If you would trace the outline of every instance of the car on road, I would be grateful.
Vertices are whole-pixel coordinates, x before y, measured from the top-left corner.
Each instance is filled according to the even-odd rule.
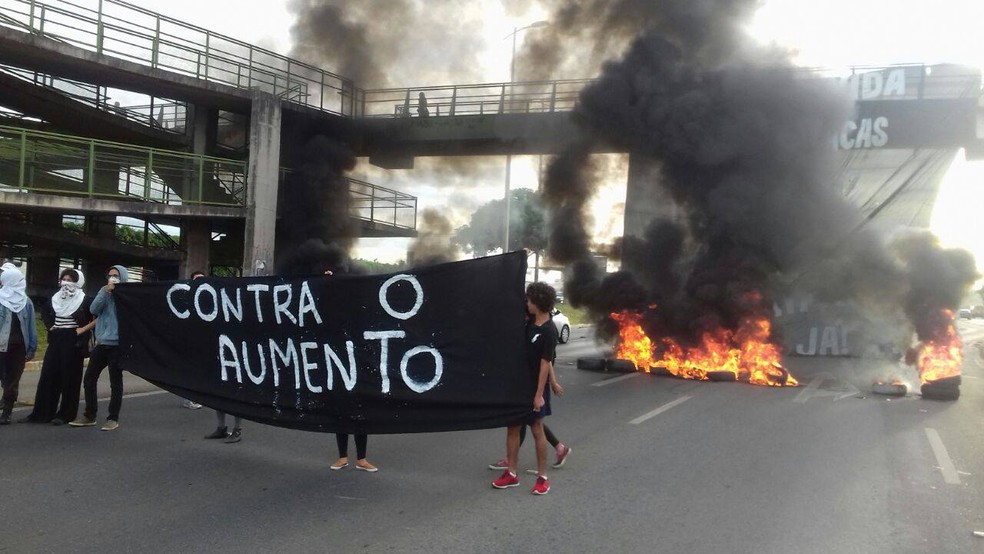
[[[554,309],[551,313],[551,317],[557,330],[558,336],[558,342],[563,345],[569,341],[571,329],[568,317],[562,313],[559,309]]]
[[[968,308],[961,308],[959,311],[959,318],[964,319],[971,319],[972,317],[972,311]]]

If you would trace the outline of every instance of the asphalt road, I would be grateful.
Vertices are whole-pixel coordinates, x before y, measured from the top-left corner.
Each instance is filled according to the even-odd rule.
[[[871,395],[872,379],[912,370],[858,360],[790,358],[787,363],[803,387],[772,389],[732,383],[704,383],[638,375],[625,377],[575,370],[574,358],[597,350],[583,328],[559,351],[558,372],[567,390],[547,423],[574,449],[565,468],[551,471],[552,491],[541,498],[529,494],[533,478],[525,474],[520,488],[493,491],[489,483],[497,474],[485,467],[504,453],[503,430],[369,437],[369,459],[381,468],[377,474],[327,468],[336,456],[333,436],[246,424],[243,442],[229,445],[201,438],[215,427],[211,410],[183,410],[177,397],[148,388],[124,401],[119,431],[20,424],[0,428],[0,552],[566,552],[831,553],[968,552],[984,550],[984,539],[972,534],[984,528],[984,441],[980,436],[984,373],[975,341],[984,342],[984,320],[959,322],[968,345],[961,399],[952,403]],[[533,446],[524,445],[521,466],[534,467]]]

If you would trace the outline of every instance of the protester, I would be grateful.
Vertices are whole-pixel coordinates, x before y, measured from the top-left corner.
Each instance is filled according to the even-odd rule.
[[[549,479],[546,473],[546,460],[547,442],[544,432],[543,418],[551,414],[550,401],[550,390],[546,388],[547,381],[556,382],[551,377],[557,341],[557,331],[550,319],[556,296],[555,290],[545,283],[535,282],[528,286],[526,292],[526,307],[531,317],[526,324],[526,340],[525,347],[527,366],[536,381],[536,387],[532,403],[532,411],[521,419],[509,425],[507,429],[507,441],[508,467],[499,478],[492,482],[493,488],[502,489],[518,486],[520,481],[517,475],[517,467],[520,442],[520,430],[523,425],[530,425],[536,446],[537,470],[537,480],[531,492],[537,495],[547,494],[550,489]]]
[[[22,273],[13,264],[5,264],[0,271],[0,383],[2,383],[2,410],[0,410],[0,425],[10,425],[13,406],[18,397],[20,380],[26,363],[34,357],[37,346],[37,337],[35,325],[35,312],[33,304],[26,294],[26,282]]]
[[[560,441],[548,426],[544,423],[544,433],[548,443],[555,449],[556,457],[555,462],[550,466],[554,468],[560,468],[566,463],[568,455],[574,450]],[[489,469],[494,470],[503,470],[508,469],[508,458],[504,458],[489,465]],[[550,382],[552,391],[559,396],[563,395],[563,388],[552,377]],[[527,425],[520,427],[520,447],[525,442]]]
[[[236,443],[241,441],[242,437],[241,420],[241,416],[234,416],[234,427],[231,433],[228,430],[226,423],[226,413],[216,410],[217,426],[216,430],[203,438],[208,439],[224,439],[224,443]]]
[[[357,453],[357,461],[355,465],[356,469],[372,473],[377,472],[378,468],[367,461],[366,457],[367,453],[367,434],[355,434],[355,442]],[[348,439],[349,435],[344,433],[336,433],[336,441],[340,458],[330,466],[330,470],[339,470],[349,465],[348,458]]]
[[[193,401],[189,399],[182,402],[182,407],[193,410],[202,409],[202,404]],[[196,271],[191,274],[191,280],[195,280],[206,276],[204,272],[200,271]]]
[[[95,326],[96,345],[92,352],[84,378],[85,400],[85,409],[84,414],[69,424],[76,427],[91,426],[95,425],[98,411],[97,384],[102,370],[108,367],[111,390],[110,402],[107,419],[101,430],[112,431],[117,429],[123,394],[123,384],[122,369],[119,364],[119,331],[114,294],[116,284],[128,282],[128,272],[123,265],[114,265],[106,272],[107,284],[101,288],[92,303],[91,310],[96,317]]]
[[[372,473],[378,471],[377,467],[366,460],[368,435],[364,434],[355,434],[355,442],[357,453],[356,469]],[[348,466],[348,441],[349,435],[344,433],[336,433],[336,442],[339,454],[339,458],[335,463],[330,466],[330,470],[339,470]],[[331,268],[325,268],[323,272],[324,276],[333,276],[334,272]]]
[[[89,308],[85,305],[84,276],[81,271],[69,268],[61,271],[59,278],[60,289],[51,297],[50,308],[42,309],[42,317],[48,330],[48,342],[36,391],[34,407],[31,413],[18,421],[22,423],[50,423],[58,425],[75,420],[78,410],[83,362],[88,351],[89,331],[92,327],[92,319]]]

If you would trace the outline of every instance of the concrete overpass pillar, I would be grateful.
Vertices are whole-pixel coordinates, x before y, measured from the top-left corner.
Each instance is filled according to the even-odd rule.
[[[655,218],[665,218],[676,221],[682,220],[685,216],[684,212],[673,202],[669,195],[659,183],[658,163],[645,156],[630,153],[629,161],[623,235],[629,236],[643,237],[646,226]]]
[[[243,276],[269,275],[273,269],[278,190],[282,116],[280,99],[268,93],[256,92],[253,96],[250,120],[246,216],[243,263]]]
[[[207,220],[189,220],[182,225],[181,242],[186,254],[180,265],[179,272],[179,278],[190,278],[192,272],[196,271],[209,272],[211,237],[211,229]]]

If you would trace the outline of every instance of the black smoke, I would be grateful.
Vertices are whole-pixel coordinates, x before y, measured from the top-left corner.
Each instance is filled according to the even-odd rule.
[[[619,59],[603,63],[600,79],[583,90],[574,118],[595,141],[620,145],[631,154],[630,174],[651,176],[654,194],[667,208],[652,214],[643,236],[627,236],[616,246],[623,260],[622,271],[608,276],[591,260],[585,210],[597,184],[589,158],[590,144],[574,144],[555,159],[547,173],[545,196],[552,211],[549,257],[570,267],[564,284],[571,303],[587,305],[601,323],[613,312],[626,309],[647,313],[644,325],[650,336],[672,337],[685,345],[697,343],[704,332],[719,328],[735,330],[748,318],[770,318],[774,295],[784,289],[815,285],[831,300],[881,294],[883,303],[902,307],[921,336],[938,332],[940,308],[954,308],[976,276],[972,258],[964,252],[942,250],[935,241],[924,237],[891,242],[875,233],[838,191],[831,139],[849,117],[850,99],[831,83],[810,77],[789,62],[785,52],[748,41],[742,27],[757,2],[735,0],[619,2],[583,1],[559,7],[552,33],[569,33],[592,15],[598,22],[580,35],[601,36],[604,30],[621,37],[646,24]],[[539,60],[535,51],[524,58],[531,63],[562,64],[558,59]],[[850,268],[848,273],[834,274],[836,268]],[[639,208],[628,201],[626,211]]]
[[[351,216],[352,202],[349,183],[345,174],[355,166],[355,157],[348,147],[330,138],[318,135],[311,139],[303,148],[297,167],[287,175],[280,192],[277,238],[277,273],[285,275],[319,274],[330,268],[333,272],[347,272],[351,265],[348,253],[360,231]]]

